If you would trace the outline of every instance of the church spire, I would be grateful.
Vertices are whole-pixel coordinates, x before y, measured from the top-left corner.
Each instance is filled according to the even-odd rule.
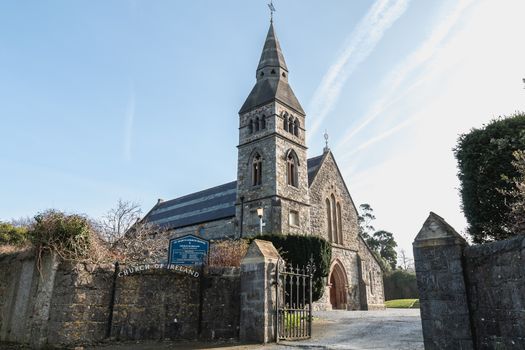
[[[238,113],[242,114],[268,103],[277,100],[291,108],[304,116],[304,111],[288,83],[288,70],[280,44],[275,32],[273,21],[271,21],[259,62],[256,72],[256,76],[257,82]]]
[[[277,37],[275,33],[273,22],[271,22],[267,35],[265,43],[259,62],[257,69],[257,74],[258,78],[263,76],[260,76],[260,72],[269,67],[278,69],[279,68],[283,69],[284,71],[288,72],[285,60]]]

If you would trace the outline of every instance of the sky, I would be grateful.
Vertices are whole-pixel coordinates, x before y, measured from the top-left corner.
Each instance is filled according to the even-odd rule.
[[[255,72],[269,24],[267,1],[251,0],[140,1],[136,0],[60,1],[0,1],[0,220],[31,216],[49,207],[99,218],[121,198],[140,203],[145,213],[161,198],[170,199],[237,179],[238,111],[255,83]],[[329,146],[334,154],[356,205],[369,202],[376,216],[375,228],[393,232],[400,248],[411,254],[411,243],[431,210],[443,217],[461,233],[467,225],[461,210],[456,165],[452,150],[460,134],[482,126],[494,118],[525,110],[525,47],[523,43],[525,2],[521,0],[385,0],[351,1],[275,0],[275,26],[289,70],[289,82],[306,112],[308,155],[312,157],[322,153],[325,129],[329,136]]]

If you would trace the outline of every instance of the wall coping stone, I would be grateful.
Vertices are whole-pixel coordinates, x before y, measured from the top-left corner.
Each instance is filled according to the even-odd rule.
[[[517,249],[525,249],[525,235],[520,235],[504,240],[487,243],[480,245],[475,245],[467,247],[464,251],[464,256],[474,258],[479,257],[486,257],[492,255],[504,253],[510,251],[514,251]]]
[[[412,245],[419,248],[449,245],[459,245],[466,246],[467,244],[466,240],[454,230],[454,228],[447,223],[442,217],[432,212],[431,212],[416,237]]]

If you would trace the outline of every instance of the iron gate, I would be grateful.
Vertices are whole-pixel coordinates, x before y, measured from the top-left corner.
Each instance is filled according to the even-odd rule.
[[[281,260],[278,261],[276,271],[276,298],[277,302],[276,309],[276,341],[283,340],[297,340],[310,338],[312,333],[312,286],[313,274],[315,270],[312,258],[305,268],[294,267]]]

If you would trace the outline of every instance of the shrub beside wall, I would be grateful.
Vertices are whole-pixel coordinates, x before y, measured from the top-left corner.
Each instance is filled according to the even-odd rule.
[[[315,236],[291,235],[272,234],[268,235],[260,235],[253,238],[272,242],[283,258],[294,266],[305,267],[312,256],[316,270],[314,276],[313,286],[312,290],[313,296],[313,301],[319,300],[323,294],[325,287],[325,281],[330,271],[331,253],[331,248],[329,243],[322,238]]]
[[[417,288],[416,276],[415,273],[403,270],[394,270],[384,275],[383,279],[384,285],[385,296],[385,300],[406,299],[417,299],[419,295]]]

